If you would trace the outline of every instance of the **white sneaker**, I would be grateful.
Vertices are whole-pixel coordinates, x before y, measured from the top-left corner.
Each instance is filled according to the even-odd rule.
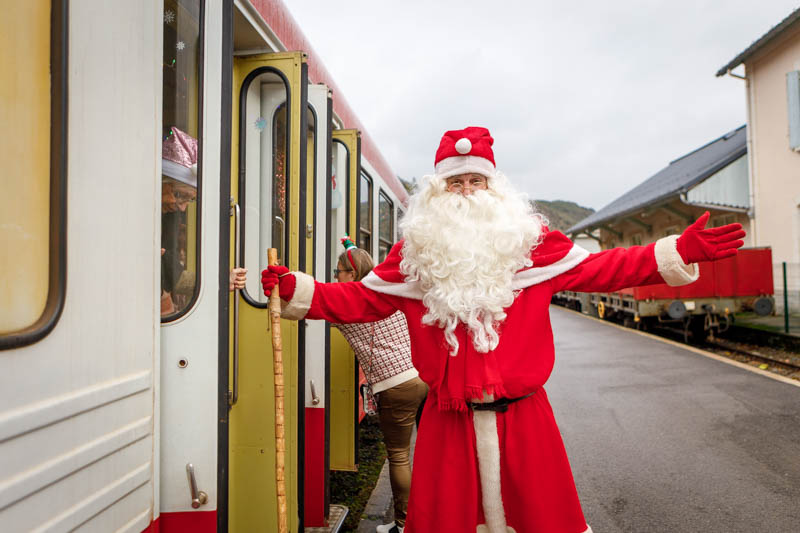
[[[395,522],[391,522],[393,523],[378,525],[376,528],[376,533],[403,533],[404,527],[398,527]]]

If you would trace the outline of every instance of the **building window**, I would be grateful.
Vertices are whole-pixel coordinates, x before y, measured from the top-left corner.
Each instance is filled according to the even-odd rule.
[[[165,0],[163,19],[163,60],[162,185],[161,282],[161,312],[162,322],[173,320],[184,314],[196,297],[198,288],[200,228],[199,206],[200,178],[198,170],[201,145],[199,141],[200,123],[202,31],[202,0]]]
[[[681,233],[681,231],[679,227],[675,225],[664,228],[662,235],[662,237],[666,237],[672,235],[676,235]]]
[[[7,3],[0,21],[0,59],[4,72],[0,79],[0,139],[0,171],[4,192],[0,199],[0,348],[14,348],[38,341],[52,331],[63,309],[66,283],[66,202],[67,12],[67,1],[33,0]]]
[[[373,210],[372,180],[362,170],[359,186],[359,229],[358,246],[363,249],[372,254]]]
[[[787,105],[789,132],[789,140],[790,148],[795,151],[800,151],[800,71],[791,71],[786,74]]]
[[[736,215],[732,213],[728,213],[730,214],[721,215],[711,218],[710,223],[708,227],[713,228],[722,226],[736,222]]]
[[[380,190],[379,197],[379,262],[382,262],[388,254],[394,242],[394,233],[393,229],[394,225],[394,207],[392,202],[384,192]]]
[[[634,246],[641,246],[643,241],[642,240],[642,234],[640,233],[636,233],[631,236],[631,245]]]

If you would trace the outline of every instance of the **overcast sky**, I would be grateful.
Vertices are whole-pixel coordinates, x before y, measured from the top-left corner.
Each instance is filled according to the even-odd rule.
[[[396,174],[408,180],[431,172],[436,148],[444,131],[473,125],[488,127],[494,138],[497,167],[534,199],[571,200],[588,207],[601,208],[678,157],[746,123],[744,81],[729,77],[716,78],[714,73],[799,6],[798,0],[733,0],[479,1],[283,0]]]

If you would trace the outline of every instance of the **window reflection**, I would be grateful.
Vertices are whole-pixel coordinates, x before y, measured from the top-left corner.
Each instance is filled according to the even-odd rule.
[[[196,200],[198,196],[199,112],[201,39],[200,34],[200,16],[202,4],[200,0],[165,0],[163,19],[163,62],[162,185],[161,283],[161,311],[162,321],[176,318],[190,306],[196,292],[197,279],[199,220]]]

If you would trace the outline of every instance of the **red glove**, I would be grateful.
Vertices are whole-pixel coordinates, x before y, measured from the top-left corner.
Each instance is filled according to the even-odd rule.
[[[737,249],[744,245],[742,238],[746,235],[740,223],[735,223],[715,228],[704,229],[710,215],[707,210],[696,222],[689,226],[677,240],[676,245],[677,250],[684,262],[688,264],[704,261],[711,261],[733,256],[737,254]]]
[[[294,275],[290,273],[289,269],[283,266],[277,265],[270,266],[262,272],[262,285],[265,296],[269,297],[275,285],[279,284],[279,295],[281,299],[288,302],[292,300],[296,285],[296,279]]]

